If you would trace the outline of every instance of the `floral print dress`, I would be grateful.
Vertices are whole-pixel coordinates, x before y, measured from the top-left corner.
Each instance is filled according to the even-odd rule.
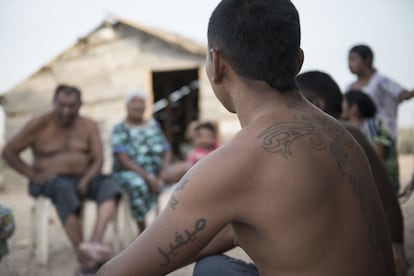
[[[113,129],[111,137],[112,150],[114,154],[123,152],[127,154],[130,159],[137,165],[145,170],[149,174],[157,176],[161,168],[165,151],[169,149],[170,146],[159,125],[153,118],[147,124],[140,126],[130,126],[123,122],[116,124]],[[121,186],[129,196],[130,206],[134,219],[138,221],[144,221],[146,215],[155,205],[157,201],[158,195],[150,191],[149,187],[141,175],[135,172],[126,170],[122,167],[118,160],[114,157],[113,166],[113,176],[119,182]]]

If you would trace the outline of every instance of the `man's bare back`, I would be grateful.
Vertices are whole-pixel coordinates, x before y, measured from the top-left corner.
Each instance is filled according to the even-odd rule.
[[[242,215],[240,221],[232,224],[238,241],[260,269],[261,275],[381,275],[386,266],[384,255],[390,244],[387,235],[379,231],[377,227],[378,222],[385,223],[371,174],[366,173],[370,170],[366,159],[359,146],[341,125],[332,119],[310,106],[304,100],[297,103],[286,103],[286,107],[278,112],[270,112],[243,129],[228,146],[233,153],[233,159],[241,161],[231,165],[241,167],[249,173],[234,180],[234,188],[244,192],[235,207]],[[226,160],[215,160],[216,163],[223,164]],[[337,267],[343,267],[340,272]]]
[[[360,147],[343,127],[336,121],[298,97],[289,97],[284,100],[279,98],[276,103],[268,100],[261,107],[260,116],[254,118],[230,141],[198,163],[181,180],[162,214],[131,246],[112,262],[112,268],[131,275],[140,271],[154,275],[160,275],[173,269],[204,247],[211,238],[227,225],[231,224],[237,244],[241,246],[253,260],[262,275],[302,275],[306,276],[341,275],[393,275],[390,238],[385,226],[385,220],[367,160]],[[115,272],[107,268],[100,272],[110,274]],[[155,262],[160,272],[152,266]]]

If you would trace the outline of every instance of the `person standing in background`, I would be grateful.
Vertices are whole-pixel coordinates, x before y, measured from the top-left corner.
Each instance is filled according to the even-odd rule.
[[[397,139],[397,123],[398,107],[401,102],[410,99],[414,96],[414,90],[410,91],[403,87],[393,80],[379,73],[374,66],[374,54],[371,48],[366,45],[356,45],[349,50],[348,61],[349,69],[352,74],[356,75],[357,79],[348,86],[345,92],[349,90],[360,90],[369,95],[376,105],[378,112],[378,117],[382,122],[387,131],[389,132],[396,143]]]

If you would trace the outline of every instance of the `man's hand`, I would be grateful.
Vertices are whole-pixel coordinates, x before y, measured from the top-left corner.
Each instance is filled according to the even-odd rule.
[[[81,195],[82,198],[85,198],[87,194],[89,182],[90,181],[84,178],[81,178],[78,184],[78,188],[77,186],[80,195]]]
[[[155,177],[156,176],[151,175],[147,175],[145,179],[146,182],[149,187],[150,191],[153,193],[159,194],[161,191],[162,186],[163,186],[161,182],[160,184],[160,179]]]

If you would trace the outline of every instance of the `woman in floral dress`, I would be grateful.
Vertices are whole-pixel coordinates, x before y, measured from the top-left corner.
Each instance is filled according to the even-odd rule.
[[[114,158],[113,165],[113,174],[128,195],[133,218],[137,221],[138,228],[141,233],[146,227],[145,216],[157,202],[158,196],[163,186],[163,182],[160,176],[163,170],[168,166],[170,159],[170,146],[159,125],[156,120],[152,119],[148,120],[144,118],[144,114],[146,105],[146,96],[145,92],[139,91],[133,91],[127,97],[126,101],[127,117],[121,122],[116,124],[113,129],[111,139],[112,149]]]

